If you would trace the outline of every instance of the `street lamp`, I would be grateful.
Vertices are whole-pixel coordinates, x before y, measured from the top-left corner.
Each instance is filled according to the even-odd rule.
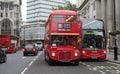
[[[23,27],[24,31],[24,47],[25,45],[25,27]]]
[[[114,39],[114,60],[118,60],[118,52],[117,43],[116,39],[117,41],[116,36],[115,34]],[[116,30],[116,11],[115,7],[116,9],[115,4],[115,0],[113,0],[113,3],[114,7],[113,5],[114,9],[114,30]]]

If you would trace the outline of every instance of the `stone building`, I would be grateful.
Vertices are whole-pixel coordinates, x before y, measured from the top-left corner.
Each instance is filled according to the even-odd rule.
[[[0,34],[9,34],[15,37],[16,37],[16,38],[18,41],[19,43],[19,37],[20,39],[19,35],[20,31],[21,17],[21,3],[22,5],[21,0],[0,0]]]

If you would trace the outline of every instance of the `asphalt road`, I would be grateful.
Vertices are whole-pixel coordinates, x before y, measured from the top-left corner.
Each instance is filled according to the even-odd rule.
[[[31,55],[30,56],[24,57],[22,53],[22,51],[18,51],[17,53],[11,53],[7,54],[7,62],[5,63],[0,64],[0,74],[21,74],[21,72],[25,69],[23,68],[27,68],[25,67],[29,65],[28,64],[36,57]]]
[[[73,66],[75,65],[71,63],[65,64],[67,63],[56,63],[52,66],[50,66],[44,61],[43,52],[40,51],[38,55],[39,56],[29,56],[23,57],[22,52],[23,51],[19,51],[16,53],[12,54],[8,54],[8,59],[6,63],[2,64],[0,64],[0,74],[120,74],[120,64],[109,62],[110,61],[101,62],[93,60],[89,60],[88,62],[88,60],[80,61],[80,62],[79,66]]]

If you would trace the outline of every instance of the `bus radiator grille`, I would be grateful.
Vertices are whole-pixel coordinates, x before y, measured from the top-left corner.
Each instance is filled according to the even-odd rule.
[[[71,59],[71,52],[69,51],[61,51],[59,52],[59,56],[58,56],[60,61],[70,61]]]

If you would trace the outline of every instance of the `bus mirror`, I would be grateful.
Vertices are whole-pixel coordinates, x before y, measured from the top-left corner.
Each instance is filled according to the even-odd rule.
[[[49,37],[47,37],[47,40],[49,40]]]
[[[78,43],[80,43],[82,39],[80,37],[78,40]]]

